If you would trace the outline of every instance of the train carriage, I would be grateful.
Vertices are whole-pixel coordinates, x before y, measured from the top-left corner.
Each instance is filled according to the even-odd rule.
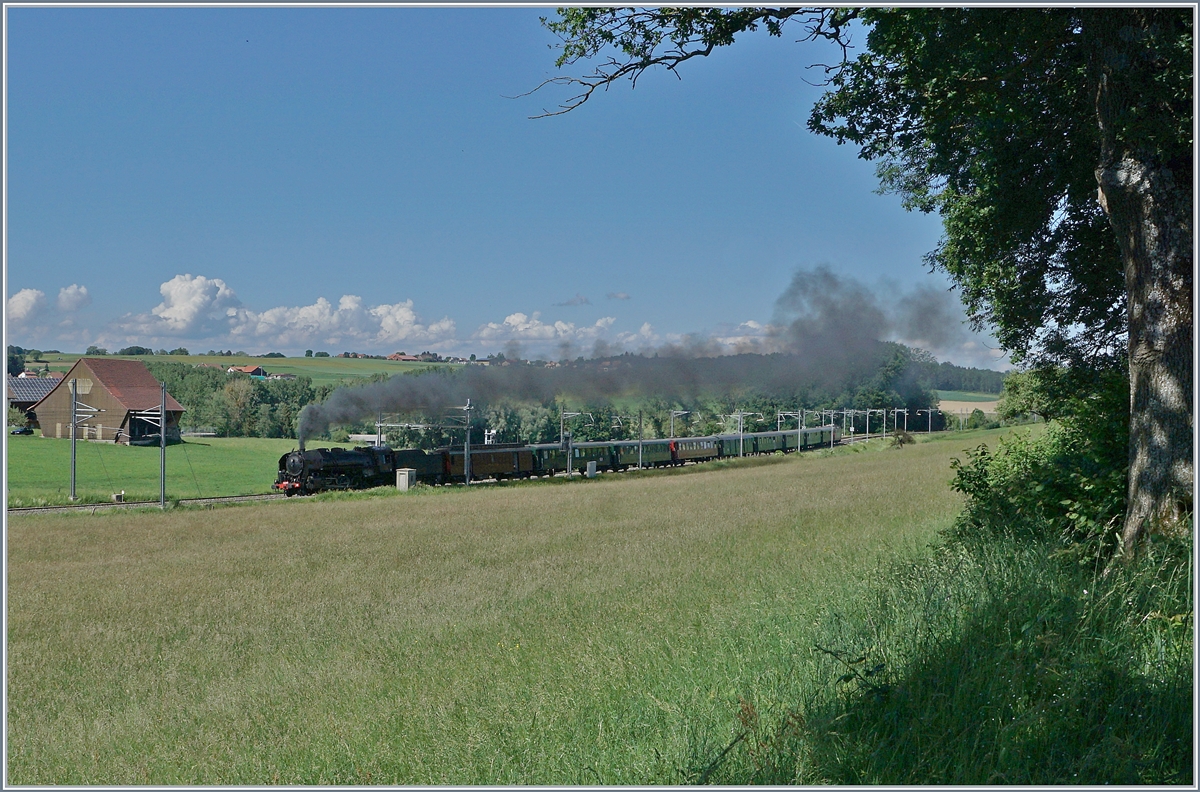
[[[614,453],[613,444],[608,442],[594,441],[586,441],[572,444],[572,471],[586,472],[588,463],[594,461],[598,470],[611,470],[615,469]]]
[[[673,440],[673,454],[677,463],[700,462],[719,457],[720,450],[718,437],[697,437],[695,438],[677,438]]]
[[[656,467],[672,464],[674,460],[670,446],[670,441],[666,439],[659,440],[645,440],[640,443],[641,447],[640,462],[643,467]],[[622,469],[635,468],[639,465],[639,441],[621,441],[616,443],[618,464]]]
[[[471,447],[471,480],[478,480],[492,478],[499,479],[528,477],[534,470],[532,449],[524,444],[495,444]],[[438,453],[442,455],[444,474],[447,481],[460,481],[464,479],[464,450],[462,446],[440,449]]]

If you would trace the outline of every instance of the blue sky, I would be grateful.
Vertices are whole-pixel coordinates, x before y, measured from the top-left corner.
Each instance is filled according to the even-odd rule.
[[[728,345],[769,335],[777,299],[798,271],[824,266],[886,305],[916,294],[945,296],[949,283],[921,263],[941,234],[938,218],[906,213],[895,196],[877,196],[872,165],[804,128],[819,74],[804,67],[833,56],[790,36],[749,35],[732,48],[685,65],[681,80],[662,71],[644,76],[634,91],[623,83],[564,117],[529,119],[569,95],[557,87],[514,99],[557,73],[553,37],[537,20],[553,8],[11,8],[7,9],[6,329],[10,345],[80,351],[88,345],[297,352],[309,349],[486,355],[516,344],[527,357],[593,353],[599,340],[610,349],[640,351],[696,336]],[[891,336],[963,365],[1006,368],[991,339],[966,332],[952,294],[941,305],[953,326],[937,338],[914,338],[898,323]]]

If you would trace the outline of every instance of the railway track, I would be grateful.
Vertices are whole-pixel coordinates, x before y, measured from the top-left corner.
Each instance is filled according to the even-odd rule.
[[[108,503],[80,504],[7,508],[8,515],[23,514],[86,512],[95,513],[99,511],[127,508],[138,508],[159,507],[159,500],[151,501],[131,501]],[[285,499],[285,494],[267,494],[226,496],[199,498],[182,498],[172,502],[181,505],[212,505],[256,501]]]

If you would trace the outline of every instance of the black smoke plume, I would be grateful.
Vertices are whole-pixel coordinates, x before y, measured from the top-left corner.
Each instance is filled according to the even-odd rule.
[[[854,280],[837,276],[827,267],[798,271],[776,303],[775,319],[764,336],[741,339],[731,347],[712,338],[688,336],[678,343],[546,369],[520,363],[504,366],[471,365],[455,370],[442,369],[392,377],[385,381],[338,389],[322,404],[307,405],[299,416],[298,436],[301,442],[326,431],[331,424],[354,423],[381,413],[436,413],[463,406],[468,398],[481,405],[504,399],[545,403],[563,395],[589,400],[608,400],[623,396],[652,396],[683,401],[705,396],[727,397],[748,393],[794,394],[815,387],[830,392],[871,375],[894,348],[881,342],[890,336],[923,337],[945,342],[962,333],[946,293],[920,289],[889,301]],[[592,350],[599,356],[618,351],[600,342]],[[574,349],[564,340],[563,357],[568,360]],[[506,357],[518,347],[506,348]]]

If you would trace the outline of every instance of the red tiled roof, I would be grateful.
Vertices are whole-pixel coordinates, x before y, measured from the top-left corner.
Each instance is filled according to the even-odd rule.
[[[101,358],[81,358],[61,382],[63,387],[70,388],[69,379],[82,377],[84,373],[77,369],[85,368],[90,371],[98,382],[120,403],[128,410],[144,410],[157,408],[161,402],[161,387],[142,361]],[[183,407],[168,393],[166,399],[167,411],[184,411]]]

